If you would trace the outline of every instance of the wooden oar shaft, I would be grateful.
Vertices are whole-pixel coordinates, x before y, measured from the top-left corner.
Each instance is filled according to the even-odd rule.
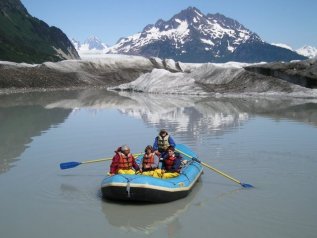
[[[201,164],[210,169],[229,179],[241,185],[242,183],[238,180],[232,177],[217,169],[205,163],[200,161]],[[181,153],[186,156],[192,159],[193,157],[177,149],[174,149],[178,152]]]
[[[232,177],[217,169],[203,162],[201,162],[201,164],[210,169],[216,172],[229,179],[241,185],[241,182],[238,180]]]
[[[95,160],[85,161],[81,162],[81,164],[85,164],[99,162],[107,161],[113,159],[111,158],[105,158],[103,159],[99,159]]]
[[[184,152],[179,150],[176,148],[175,149],[176,151],[182,154],[191,159],[193,158],[193,157],[189,155]]]
[[[108,161],[113,159],[111,158],[101,158],[103,159],[92,160],[80,162],[81,164],[85,164],[99,162]],[[138,157],[138,156],[143,154],[144,153],[139,153],[137,154],[133,154],[134,157]]]

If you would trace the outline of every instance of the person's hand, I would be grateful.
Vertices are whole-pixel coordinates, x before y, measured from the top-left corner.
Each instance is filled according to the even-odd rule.
[[[140,169],[136,171],[136,174],[138,174],[142,173],[142,169]]]
[[[159,157],[161,154],[157,149],[154,153]]]
[[[115,174],[108,172],[107,173],[108,176],[112,176],[115,175]]]
[[[186,160],[182,160],[181,164],[183,165],[187,164],[188,161]]]
[[[151,167],[152,166],[147,164],[145,167],[146,169],[150,169]]]

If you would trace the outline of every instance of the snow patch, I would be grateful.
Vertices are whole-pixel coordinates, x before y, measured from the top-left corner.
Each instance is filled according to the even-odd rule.
[[[195,11],[195,12],[198,16],[203,17],[203,15],[196,10]]]
[[[317,58],[317,48],[312,46],[303,46],[303,47],[295,51],[299,54],[305,56],[309,58]]]
[[[293,51],[292,47],[289,46],[289,45],[282,43],[271,43],[271,45],[272,45],[283,48],[288,49],[292,51]]]
[[[212,41],[208,39],[202,39],[204,38],[200,39],[203,43],[214,46],[215,45]]]

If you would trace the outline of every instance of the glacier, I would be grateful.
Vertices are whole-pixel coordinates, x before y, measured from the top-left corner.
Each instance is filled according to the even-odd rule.
[[[235,62],[219,63],[188,63],[176,62],[170,59],[148,58],[139,56],[117,55],[108,54],[101,58],[78,60],[66,60],[58,62],[46,62],[42,64],[30,64],[7,62],[0,62],[0,93],[8,93],[20,90],[62,89],[98,87],[105,87],[110,90],[143,92],[155,94],[196,95],[213,95],[220,96],[224,95],[245,96],[259,95],[264,96],[276,97],[280,96],[317,98],[316,87],[317,79],[316,61],[311,60],[293,63],[255,64],[239,63]],[[304,86],[309,84],[311,88]]]
[[[247,71],[243,68],[251,64],[237,63],[233,62],[222,64],[209,63],[203,64],[179,64],[186,67],[186,71],[174,73],[161,69],[154,69],[150,72],[144,74],[132,82],[121,84],[117,86],[108,87],[109,90],[142,92],[158,94],[176,94],[199,95],[215,95],[219,96],[223,95],[248,96],[257,95],[275,97],[283,96],[296,97],[307,97],[312,98],[317,97],[317,89],[312,89],[291,83],[284,80]]]

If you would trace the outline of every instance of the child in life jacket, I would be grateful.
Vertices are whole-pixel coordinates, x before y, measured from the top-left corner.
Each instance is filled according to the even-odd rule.
[[[116,150],[115,153],[114,157],[112,158],[112,162],[110,166],[110,171],[109,175],[120,174],[135,174],[135,171],[139,171],[140,169],[135,160],[134,156],[130,153],[130,149],[127,145],[123,145]]]
[[[153,147],[150,145],[148,145],[145,149],[144,151],[145,153],[142,160],[142,175],[151,176],[153,176],[155,168],[156,169],[157,169],[159,160],[155,153],[154,152]]]
[[[178,154],[175,154],[175,150],[173,146],[169,146],[167,150],[167,153],[163,159],[162,165],[162,169],[156,169],[154,172],[153,177],[161,178],[166,179],[175,177],[179,176],[180,169],[181,165],[181,161],[182,157]]]

